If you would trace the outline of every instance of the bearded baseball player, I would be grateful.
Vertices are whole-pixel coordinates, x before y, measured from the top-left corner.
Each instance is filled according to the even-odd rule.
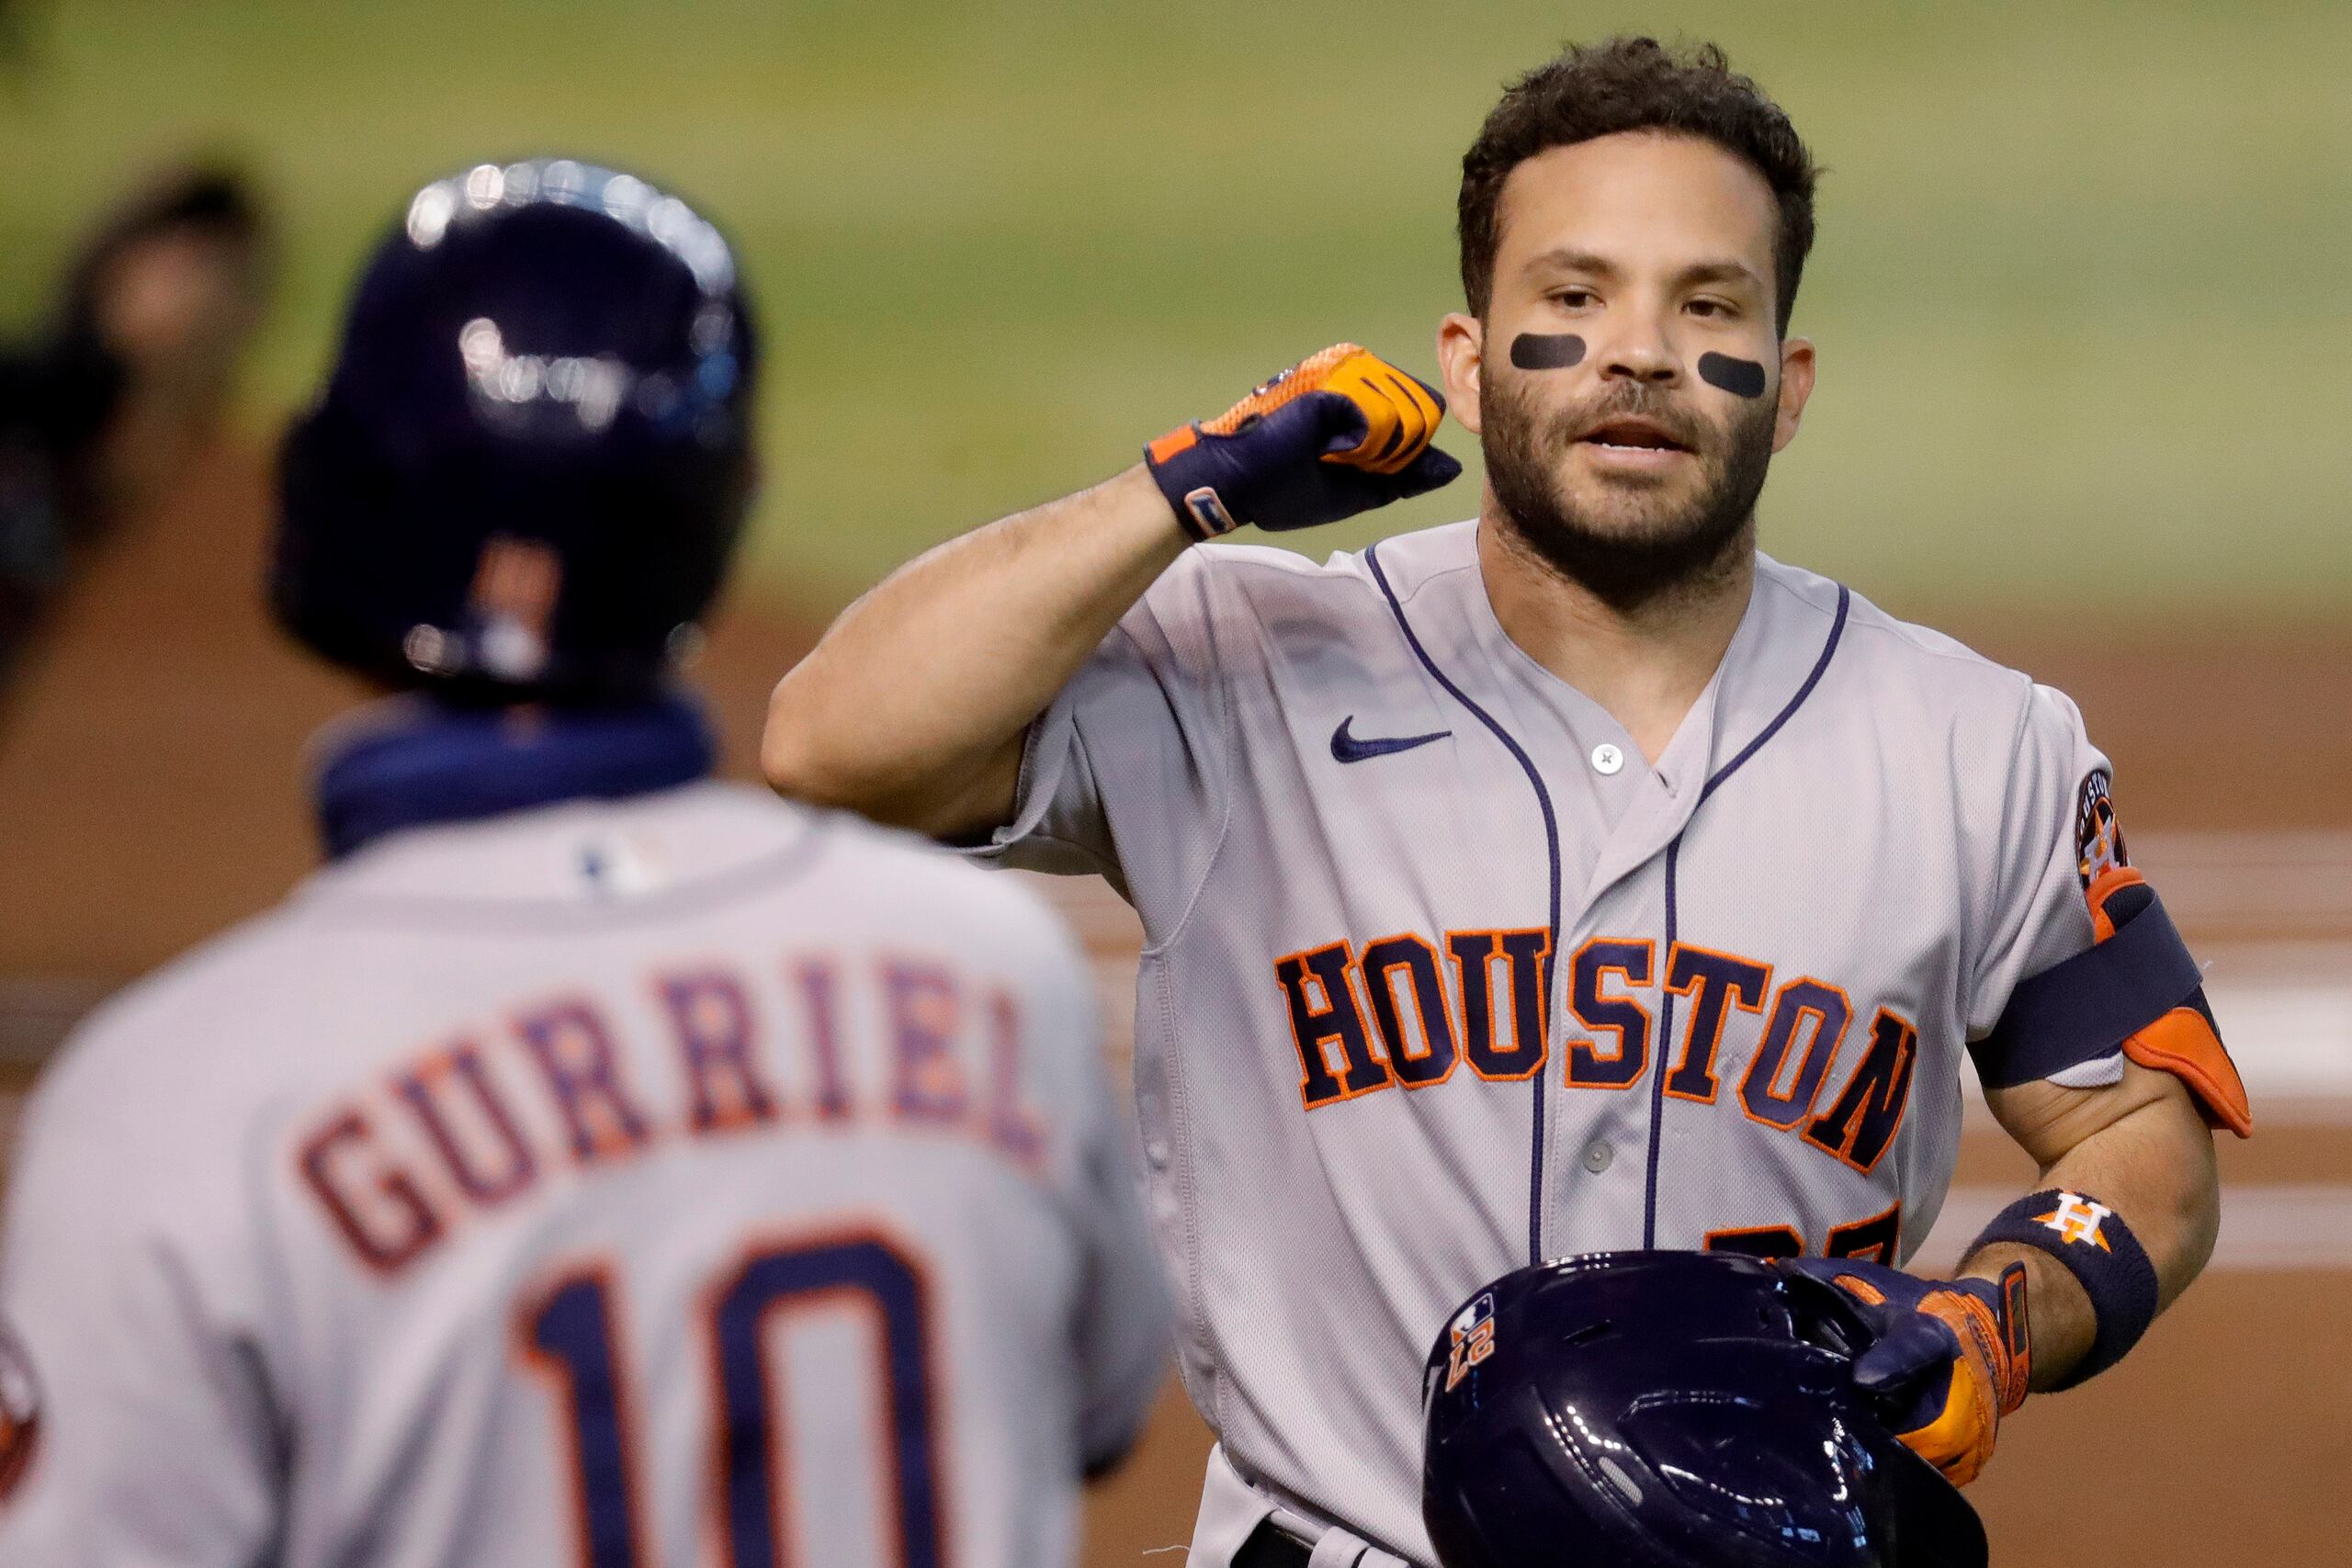
[[[316,794],[330,863],[283,906],[133,988],[80,1032],[39,1088],[12,1183],[0,1291],[0,1561],[15,1567],[654,1568],[658,1564],[1028,1568],[1073,1562],[1080,1474],[1117,1459],[1165,1375],[1165,1309],[1080,955],[1034,897],[913,840],[707,778],[713,742],[673,668],[718,585],[750,495],[753,339],[728,244],[685,203],[628,175],[565,160],[482,165],[422,190],[360,282],[334,378],[287,441],[274,597],[282,620],[317,652],[407,692],[326,739]]]
[[[1195,1566],[1430,1562],[1419,1506],[1423,1348],[1481,1282],[1530,1261],[1607,1248],[1727,1249],[1811,1261],[1875,1314],[1879,1338],[1856,1369],[1897,1432],[1957,1482],[1984,1463],[2001,1415],[2112,1364],[2201,1268],[2217,1234],[2212,1127],[2249,1130],[2247,1107],[2178,936],[2123,851],[2102,759],[2068,699],[1756,548],[1756,507],[1772,456],[1797,437],[1817,357],[1788,327],[1813,230],[1813,164],[1784,113],[1711,48],[1677,51],[1637,38],[1573,50],[1510,87],[1464,158],[1458,216],[1466,303],[1437,333],[1444,399],[1485,450],[1478,516],[1315,563],[1225,536],[1312,526],[1444,484],[1459,468],[1433,446],[1439,392],[1352,344],[1314,355],[1218,417],[1174,428],[1115,479],[955,540],[906,566],[850,610],[775,693],[763,756],[776,786],[926,830],[989,862],[1103,874],[1142,915],[1137,1079],[1150,1215],[1180,1292],[1181,1364],[1217,1437],[1193,1543]],[[1947,1280],[1898,1272],[1935,1220],[1954,1165],[1967,1050],[1998,1120],[2043,1170]]]

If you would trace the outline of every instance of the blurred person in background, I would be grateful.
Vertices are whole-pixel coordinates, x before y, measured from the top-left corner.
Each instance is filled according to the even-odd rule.
[[[238,366],[267,302],[271,244],[268,223],[246,178],[228,169],[195,167],[163,175],[99,221],[67,270],[48,319],[26,342],[0,348],[0,695],[50,607],[86,553],[114,524],[151,508],[187,470],[227,410]]]
[[[28,1114],[0,1260],[0,1562],[631,1566],[721,1560],[1029,1568],[1073,1562],[1080,1481],[1121,1457],[1165,1373],[1166,1312],[1102,1062],[1089,975],[1066,933],[1034,897],[904,838],[707,778],[714,741],[676,672],[718,587],[750,501],[755,343],[729,244],[692,208],[629,175],[560,159],[482,166],[423,188],[361,278],[329,386],[285,442],[273,604],[303,643],[396,694],[322,739],[315,791],[329,863],[283,905],[129,990],[88,1022],[48,1071]]]

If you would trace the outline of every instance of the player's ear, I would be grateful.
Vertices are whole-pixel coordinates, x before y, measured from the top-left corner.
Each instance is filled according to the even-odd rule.
[[[1476,318],[1458,311],[1444,316],[1437,332],[1436,350],[1450,416],[1474,435],[1481,430],[1479,398],[1480,370],[1483,355],[1483,323]]]
[[[1776,453],[1785,448],[1796,437],[1804,411],[1815,381],[1815,347],[1809,340],[1792,336],[1781,344],[1781,366],[1773,446]]]

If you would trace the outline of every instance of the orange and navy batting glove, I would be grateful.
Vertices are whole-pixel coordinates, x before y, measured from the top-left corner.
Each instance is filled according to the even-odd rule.
[[[1784,1265],[1835,1284],[1858,1301],[1876,1337],[1853,1364],[1853,1378],[1897,1438],[1958,1486],[1973,1481],[1991,1457],[1999,1420],[2024,1402],[2030,1373],[2030,1347],[2024,1264],[2011,1263],[1997,1280],[1923,1279],[1877,1263],[1844,1258],[1791,1258]]]
[[[1461,464],[1430,444],[1445,408],[1438,391],[1356,344],[1340,343],[1277,375],[1216,419],[1184,424],[1146,446],[1148,468],[1186,530],[1197,539],[1209,539],[1248,523],[1271,531],[1315,526],[1436,489],[1460,475]]]

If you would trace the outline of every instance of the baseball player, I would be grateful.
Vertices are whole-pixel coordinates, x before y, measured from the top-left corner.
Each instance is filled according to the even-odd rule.
[[[1466,306],[1437,335],[1444,394],[1487,461],[1476,517],[1315,563],[1224,536],[1313,525],[1445,483],[1457,466],[1431,446],[1439,393],[1351,344],[1310,357],[1217,418],[1177,427],[1118,478],[959,538],[909,564],[852,608],[774,694],[763,761],[777,786],[927,830],[994,863],[1104,874],[1141,913],[1137,1081],[1151,1219],[1180,1290],[1180,1360],[1218,1439],[1192,1547],[1194,1565],[1430,1561],[1419,1510],[1420,1359],[1457,1302],[1516,1264],[1602,1248],[1716,1248],[1815,1260],[1884,1320],[1859,1371],[1914,1447],[1959,1480],[1982,1464],[2003,1411],[2112,1363],[2202,1266],[2218,1224],[2210,1123],[2247,1131],[2247,1108],[2178,939],[2123,851],[2103,760],[2066,698],[1756,548],[1755,506],[1772,455],[1796,438],[1817,360],[1788,326],[1812,232],[1813,164],[1784,114],[1711,48],[1678,51],[1639,38],[1569,51],[1508,90],[1464,159],[1459,217]],[[1972,1051],[1996,1115],[2044,1171],[1950,1281],[1897,1272],[1935,1219],[1954,1165],[1963,1050]]]
[[[1121,1455],[1164,1373],[1166,1319],[1080,957],[1040,902],[922,844],[706,777],[712,739],[671,672],[716,590],[747,505],[754,343],[728,244],[692,208],[632,176],[565,160],[484,165],[423,188],[361,280],[333,380],[287,441],[274,597],[283,621],[315,649],[407,694],[371,711],[326,741],[316,792],[331,863],[283,906],[136,987],[80,1032],[37,1092],[12,1184],[0,1294],[0,1561],[14,1565],[759,1565],[1017,1568],[1072,1562],[1080,1477]]]

